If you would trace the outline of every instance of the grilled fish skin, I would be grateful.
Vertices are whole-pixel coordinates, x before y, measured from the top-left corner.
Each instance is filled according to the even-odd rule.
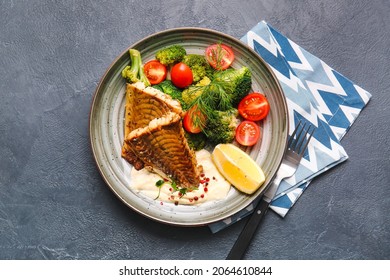
[[[176,100],[172,99],[171,96],[167,95],[156,89],[151,87],[146,87],[141,81],[133,84],[127,84],[126,92],[127,104],[126,120],[125,124],[129,131],[128,132],[141,127],[147,126],[151,120],[161,117],[167,113],[172,111],[182,116],[183,112],[180,103]]]
[[[130,146],[125,143],[124,143],[122,147],[121,154],[122,158],[123,158],[128,162],[133,165],[133,166],[136,170],[140,170],[144,168],[145,166],[143,161],[137,157],[135,153],[131,150]]]
[[[125,141],[138,158],[144,162],[145,168],[152,169],[158,173],[162,172],[179,185],[190,189],[198,187],[202,170],[201,166],[198,166],[194,152],[189,147],[185,137],[181,122],[181,118],[176,112],[169,112],[162,117],[153,119],[147,126],[136,129],[130,132]]]
[[[180,117],[183,113],[180,103],[158,90],[151,87],[145,87],[145,84],[141,82],[131,84],[127,83],[126,88],[125,122],[125,137],[133,130],[138,128],[147,126],[151,120],[161,117],[165,114],[172,111],[180,115]],[[122,157],[126,159],[137,170],[144,168],[144,162],[137,157],[129,146],[124,142],[122,149]]]

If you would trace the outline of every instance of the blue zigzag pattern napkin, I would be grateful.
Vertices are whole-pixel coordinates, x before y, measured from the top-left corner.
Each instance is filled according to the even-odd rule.
[[[371,97],[369,93],[333,69],[321,60],[308,52],[270,26],[267,22],[262,21],[249,31],[241,40],[258,53],[269,65],[278,79],[286,97],[290,119],[289,128],[291,133],[299,121],[316,126],[316,130],[298,169],[295,175],[282,182],[271,205],[271,209],[281,216],[284,217],[308,186],[311,179],[347,159],[348,157],[340,141]],[[224,228],[250,214],[254,208],[252,204],[245,209],[225,220],[209,225],[212,232],[216,232]]]

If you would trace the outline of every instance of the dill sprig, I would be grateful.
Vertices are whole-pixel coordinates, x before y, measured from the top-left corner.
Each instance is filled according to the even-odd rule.
[[[233,108],[232,103],[233,91],[232,82],[225,80],[221,81],[211,81],[210,84],[203,86],[196,86],[191,88],[189,94],[194,90],[194,94],[201,92],[193,101],[190,105],[191,108],[196,108],[196,110],[190,110],[192,120],[194,125],[204,128],[206,127],[208,121],[212,121],[218,118],[217,111],[225,111],[229,110]],[[207,136],[207,133],[204,129],[203,131]],[[201,114],[198,114],[200,110]]]
[[[219,42],[216,47],[216,48],[211,50],[211,54],[212,58],[216,63],[215,67],[217,70],[221,70],[222,66],[222,59],[224,55],[224,51],[221,45],[221,42]]]

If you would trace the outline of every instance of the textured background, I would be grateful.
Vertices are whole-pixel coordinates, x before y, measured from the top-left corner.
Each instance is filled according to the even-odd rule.
[[[390,259],[390,152],[389,148],[390,54],[390,2],[386,0],[268,1],[186,1],[55,1],[0,1],[0,259],[224,259],[244,225],[241,221],[216,234],[212,234],[207,227],[191,228],[177,228],[150,221],[122,205],[104,183],[97,170],[90,149],[88,133],[88,117],[93,94],[100,78],[115,57],[133,43],[152,33],[173,27],[192,26],[212,28],[240,38],[259,21],[265,20],[282,33],[371,93],[373,97],[342,142],[349,156],[349,160],[315,179],[286,217],[282,219],[270,211],[246,255],[246,259]]]

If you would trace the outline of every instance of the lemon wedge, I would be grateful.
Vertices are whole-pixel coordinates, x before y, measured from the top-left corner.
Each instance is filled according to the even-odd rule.
[[[262,170],[256,162],[246,153],[238,147],[232,144],[218,144],[214,149],[212,153],[212,159],[218,170],[223,176],[228,181],[238,190],[247,194],[252,194],[265,182],[265,176]]]

